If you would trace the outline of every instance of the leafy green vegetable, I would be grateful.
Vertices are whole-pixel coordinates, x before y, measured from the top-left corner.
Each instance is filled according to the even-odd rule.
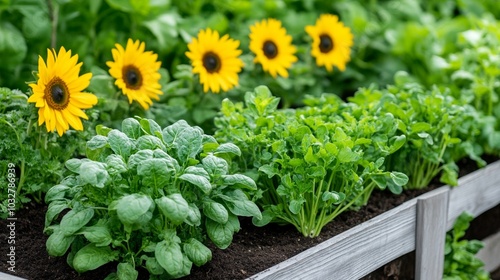
[[[463,280],[467,279],[476,280],[485,280],[490,279],[488,272],[484,270],[484,263],[474,255],[485,245],[481,241],[475,240],[461,240],[464,236],[473,218],[469,213],[465,212],[459,216],[455,222],[453,229],[446,234],[443,280]]]
[[[369,108],[370,114],[381,116],[392,114],[397,120],[397,130],[405,136],[407,140],[403,146],[396,152],[390,155],[384,163],[387,169],[402,172],[408,175],[409,181],[405,188],[413,189],[426,187],[434,177],[441,174],[441,181],[452,186],[457,186],[458,168],[455,162],[467,155],[482,165],[486,164],[480,157],[482,150],[477,148],[477,140],[481,132],[481,127],[477,125],[482,118],[474,108],[454,98],[449,90],[440,90],[436,87],[429,90],[417,83],[411,81],[405,73],[399,73],[396,77],[396,84],[381,90],[373,88],[362,88],[349,100],[357,105]]]
[[[293,110],[277,110],[279,99],[271,95],[267,87],[261,86],[245,95],[245,104],[225,100],[221,108],[222,115],[216,119],[216,138],[223,142],[232,142],[241,148],[242,156],[237,163],[250,174],[258,174],[257,185],[263,197],[257,202],[264,210],[262,219],[254,218],[254,224],[261,226],[269,222],[290,223],[306,236],[315,237],[320,233],[322,227],[344,211],[357,208],[366,204],[371,193],[376,188],[384,189],[388,187],[393,193],[400,193],[408,178],[403,173],[384,171],[383,166],[384,158],[398,150],[405,141],[405,135],[397,135],[397,121],[391,113],[381,117],[376,117],[366,114],[363,108],[345,103],[333,95],[325,95],[320,98],[311,97],[304,101],[310,106]],[[223,198],[233,214],[246,215],[254,215],[258,212],[252,205],[231,200],[241,196],[235,192],[227,198]],[[218,236],[223,243],[231,230],[220,226],[213,229],[212,235]],[[237,182],[248,187],[254,187],[248,179],[225,176],[225,182]]]
[[[141,266],[147,269],[151,275],[173,278],[178,278],[189,274],[193,263],[199,267],[212,259],[212,253],[206,245],[208,239],[221,249],[227,248],[232,242],[233,234],[239,230],[238,215],[263,219],[258,206],[250,198],[257,189],[255,182],[250,177],[240,174],[233,174],[229,167],[233,157],[242,154],[235,144],[220,144],[197,127],[192,127],[184,121],[177,122],[163,129],[151,119],[124,119],[122,130],[97,128],[98,134],[87,142],[87,158],[67,160],[65,164],[69,175],[48,191],[46,198],[49,205],[46,215],[46,232],[50,234],[46,246],[50,255],[62,256],[69,250],[69,263],[78,272],[92,270],[111,261],[119,261],[117,274],[109,274],[110,278],[128,275],[126,279],[136,279],[138,273],[137,268]],[[60,220],[55,218],[66,208],[70,209]]]

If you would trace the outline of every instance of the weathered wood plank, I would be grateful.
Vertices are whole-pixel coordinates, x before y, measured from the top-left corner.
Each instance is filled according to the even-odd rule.
[[[483,169],[479,170],[459,179],[459,186],[451,189],[450,192],[447,228],[448,230],[452,228],[456,219],[462,212],[467,211],[475,217],[492,208],[500,203],[500,161],[490,164]]]
[[[15,276],[8,274],[0,272],[0,279],[3,280],[26,280],[26,279]]]
[[[358,279],[368,274],[379,267],[396,258],[415,249],[416,207],[416,200],[411,200],[358,226],[336,236],[285,261],[249,278],[253,280],[272,279],[305,279],[309,280],[316,279]]]
[[[446,234],[446,226],[448,207],[449,187],[443,187],[427,193],[417,198],[417,214],[416,237],[416,262],[415,279],[419,280],[434,279],[440,279],[443,274],[445,238]]]
[[[500,266],[500,232],[488,237],[483,240],[485,247],[478,252],[476,256],[484,262],[485,266],[485,270],[489,271],[493,271]],[[500,223],[500,216],[499,221]]]

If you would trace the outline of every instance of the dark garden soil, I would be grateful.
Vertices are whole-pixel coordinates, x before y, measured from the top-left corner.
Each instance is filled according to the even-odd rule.
[[[334,236],[397,206],[427,191],[437,188],[440,184],[432,184],[428,189],[417,191],[406,191],[401,195],[396,196],[386,192],[374,192],[367,206],[356,212],[344,213],[331,223],[325,227],[318,238],[312,239],[304,237],[291,226],[282,226],[272,225],[261,228],[254,227],[249,219],[241,219],[241,230],[234,237],[233,243],[224,251],[211,246],[213,253],[212,261],[201,267],[193,267],[191,275],[182,279],[244,279],[297,254]],[[15,266],[16,272],[11,274],[28,279],[79,280],[91,280],[102,279],[116,268],[116,263],[108,264],[96,270],[79,275],[66,264],[66,258],[62,257],[58,258],[49,257],[45,249],[45,243],[48,237],[43,234],[44,218],[47,206],[43,205],[29,204],[24,208],[16,213],[15,246],[16,261]],[[396,260],[365,277],[364,279],[413,279],[414,252]],[[500,231],[500,205],[474,219],[468,234],[467,238],[481,239],[495,232]],[[5,259],[9,252],[6,227],[7,221],[1,220],[0,246],[1,262],[0,271],[7,272],[8,265]],[[476,169],[475,164],[468,162],[461,162],[461,176]],[[140,271],[139,279],[149,279],[146,271]],[[500,279],[500,269],[492,275],[493,279]],[[495,160],[491,158],[489,162]]]

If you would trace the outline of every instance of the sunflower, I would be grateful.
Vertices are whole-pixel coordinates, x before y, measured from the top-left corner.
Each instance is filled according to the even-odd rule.
[[[29,84],[34,94],[29,97],[28,102],[34,103],[38,110],[39,117],[38,122],[40,126],[45,122],[47,131],[52,131],[56,130],[60,137],[71,126],[76,130],[83,130],[83,126],[80,118],[88,119],[87,115],[80,109],[89,109],[98,102],[97,97],[93,94],[81,92],[89,85],[92,74],[88,73],[80,76],[79,74],[82,63],[77,63],[78,59],[78,55],[71,56],[71,51],[66,51],[64,47],[61,47],[58,54],[53,50],[48,49],[47,65],[40,55],[38,62],[38,82]]]
[[[145,51],[145,42],[135,41],[129,38],[125,49],[119,44],[115,44],[116,49],[112,49],[112,53],[114,61],[105,62],[109,68],[109,73],[116,79],[115,84],[121,89],[122,93],[128,97],[129,103],[137,101],[146,111],[152,103],[152,99],[159,100],[159,95],[163,94],[159,80],[161,76],[158,71],[161,66],[161,62],[157,61],[158,55],[150,51]]]
[[[241,70],[243,66],[243,61],[237,57],[243,52],[238,49],[239,41],[231,39],[226,35],[220,37],[217,31],[208,28],[205,30],[201,30],[196,38],[194,38],[188,45],[189,51],[185,54],[191,61],[193,68],[193,73],[200,75],[200,82],[203,86],[204,92],[208,92],[209,88],[213,93],[218,93],[221,89],[226,92],[238,84],[238,74]]]
[[[297,61],[297,57],[294,55],[297,50],[292,44],[292,36],[286,34],[286,29],[281,26],[281,21],[274,19],[267,19],[250,26],[250,49],[255,55],[254,62],[261,64],[264,71],[269,72],[275,79],[278,74],[283,77],[288,78],[288,70],[293,63]]]
[[[305,30],[313,39],[311,55],[316,58],[316,64],[319,66],[325,66],[328,72],[332,72],[332,66],[336,66],[339,70],[344,71],[346,63],[350,60],[350,48],[353,44],[353,36],[349,28],[339,21],[337,16],[329,14],[324,14],[317,20],[315,26],[306,26]]]

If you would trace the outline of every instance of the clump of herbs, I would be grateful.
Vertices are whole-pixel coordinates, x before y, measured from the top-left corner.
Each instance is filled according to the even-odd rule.
[[[482,147],[477,144],[477,138],[481,131],[481,116],[473,107],[454,98],[449,90],[441,90],[436,87],[429,89],[424,88],[421,84],[411,81],[406,73],[397,73],[395,85],[391,85],[384,89],[378,89],[374,87],[359,89],[350,101],[369,110],[371,114],[381,116],[390,113],[398,120],[397,128],[399,132],[406,136],[407,141],[403,147],[388,157],[385,163],[388,170],[396,170],[409,175],[409,181],[405,188],[410,189],[419,189],[428,186],[432,179],[441,173],[440,181],[456,187],[458,178],[458,168],[456,162],[467,155],[481,166],[486,164],[480,157],[483,152]]]
[[[240,149],[231,143],[220,144],[211,136],[205,135],[199,127],[192,127],[182,120],[162,129],[154,120],[129,118],[124,120],[120,130],[97,126],[97,134],[86,144],[86,154],[88,158],[67,160],[65,165],[71,174],[49,190],[45,198],[49,206],[46,214],[45,231],[50,235],[45,246],[50,256],[63,256],[69,249],[68,264],[80,273],[91,270],[111,261],[119,262],[116,274],[112,273],[105,279],[137,279],[139,266],[146,268],[150,274],[151,279],[168,279],[181,277],[189,274],[193,263],[200,267],[212,258],[212,252],[206,245],[209,240],[222,250],[230,245],[234,234],[240,229],[238,216],[247,216],[261,219],[262,215],[256,204],[250,200],[248,194],[256,190],[256,183],[245,175],[234,173],[231,163],[233,156],[240,156]],[[59,220],[58,216],[65,208],[70,210]]]
[[[443,280],[486,280],[490,279],[489,273],[484,268],[484,263],[474,255],[484,246],[483,242],[476,240],[464,240],[462,239],[470,225],[470,222],[473,220],[473,216],[466,212],[464,212],[459,216],[455,222],[453,229],[446,234],[445,253]]]
[[[84,138],[89,135],[90,131],[79,132],[71,131],[59,138],[57,134],[47,132],[44,126],[38,126],[37,113],[37,108],[27,102],[28,96],[19,90],[11,90],[7,88],[0,88],[0,133],[3,137],[0,141],[0,185],[7,187],[7,168],[9,164],[14,165],[16,173],[16,210],[20,208],[26,203],[32,200],[38,203],[42,202],[44,193],[63,178],[63,162],[74,156],[80,155],[84,152],[81,148],[85,142]],[[0,196],[1,217],[5,219],[7,211],[7,191],[1,191]],[[90,118],[96,118],[91,113]]]
[[[318,235],[323,227],[344,211],[365,205],[373,188],[388,189],[399,194],[409,178],[398,172],[390,172],[383,169],[385,157],[394,152],[405,142],[405,137],[396,135],[397,123],[395,118],[389,114],[382,118],[374,118],[367,115],[359,121],[346,110],[344,114],[330,119],[331,110],[327,108],[311,107],[294,110],[277,110],[279,98],[273,97],[267,87],[261,86],[245,95],[245,103],[234,103],[226,99],[222,105],[221,115],[216,120],[217,129],[215,137],[221,141],[231,141],[240,147],[243,155],[237,162],[242,169],[247,170],[248,174],[256,179],[262,198],[256,202],[264,209],[262,220],[254,219],[254,224],[261,226],[270,222],[287,223],[294,225],[304,236],[314,237]],[[338,100],[332,96],[323,97]],[[309,102],[314,103],[313,98]]]

